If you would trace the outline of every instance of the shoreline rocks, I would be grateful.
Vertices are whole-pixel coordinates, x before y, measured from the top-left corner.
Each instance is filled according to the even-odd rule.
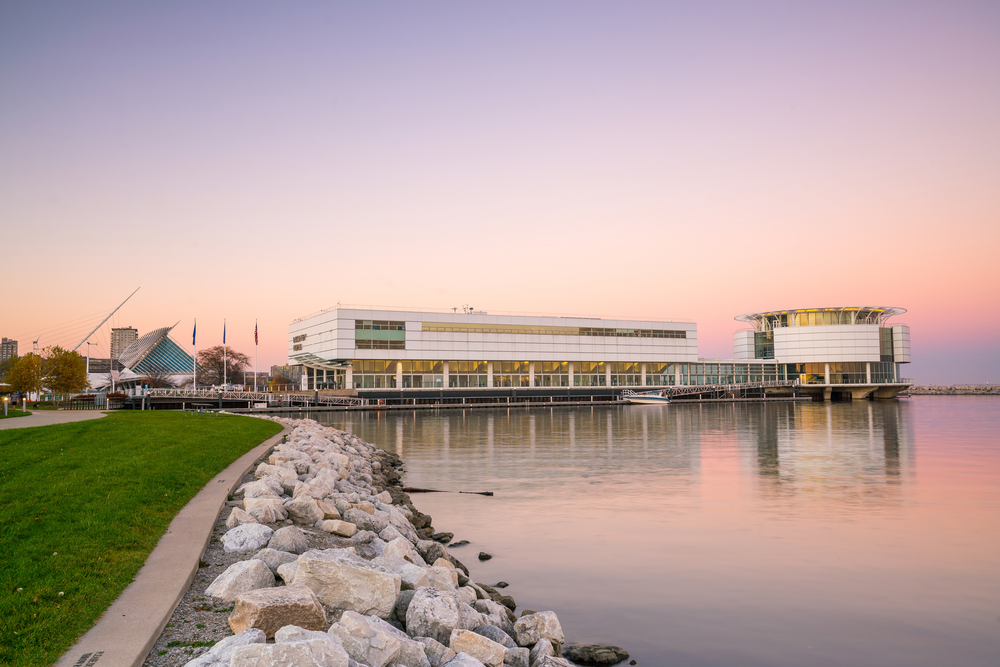
[[[187,649],[189,667],[479,667],[539,667],[572,664],[559,655],[566,638],[554,611],[526,612],[518,619],[515,598],[471,581],[469,569],[447,551],[454,534],[434,531],[431,517],[418,511],[400,485],[401,459],[350,434],[306,420],[261,417],[292,426],[292,431],[257,465],[235,492],[218,540],[222,548],[209,546],[202,568],[223,569],[204,589],[204,602],[189,607],[217,622],[225,622],[234,634],[214,644],[222,650]],[[145,665],[175,665],[184,663],[156,661],[152,651]],[[590,652],[600,657],[617,654]]]

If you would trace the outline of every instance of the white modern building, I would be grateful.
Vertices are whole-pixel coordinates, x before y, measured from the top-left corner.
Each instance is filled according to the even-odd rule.
[[[752,329],[737,331],[733,337],[735,360],[772,359],[781,363],[780,374],[787,379],[799,378],[801,392],[820,393],[825,400],[836,394],[862,399],[873,394],[878,397],[893,397],[913,382],[903,378],[901,364],[910,363],[910,331],[907,325],[887,322],[891,317],[904,313],[906,309],[891,307],[830,307],[780,310],[746,314],[735,319],[752,324]]]
[[[611,388],[633,388],[777,379],[778,365],[772,360],[749,359],[739,362],[699,362],[697,350],[697,328],[694,323],[674,321],[607,320],[595,318],[506,315],[456,309],[451,312],[338,307],[293,321],[289,328],[289,364],[303,365],[302,390],[350,389],[369,396],[466,395],[470,396],[552,394],[608,395]]]

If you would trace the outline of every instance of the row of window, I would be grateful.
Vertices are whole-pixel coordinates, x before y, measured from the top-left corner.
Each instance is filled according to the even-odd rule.
[[[503,324],[462,324],[456,323],[422,322],[422,332],[443,332],[497,334],[597,336],[606,337],[669,338],[685,339],[687,331],[683,330],[640,329],[555,326]]]

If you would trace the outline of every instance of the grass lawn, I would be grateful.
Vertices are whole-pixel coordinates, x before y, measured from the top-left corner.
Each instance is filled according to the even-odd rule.
[[[66,424],[0,431],[0,605],[0,664],[49,666],[83,634],[130,583],[174,516],[210,479],[244,453],[281,430],[279,425],[265,420],[228,415],[193,417],[168,411],[119,411],[100,419]]]
[[[3,413],[2,407],[0,407],[0,419],[20,417],[32,415],[30,411],[24,411],[8,408],[8,414],[5,416]]]

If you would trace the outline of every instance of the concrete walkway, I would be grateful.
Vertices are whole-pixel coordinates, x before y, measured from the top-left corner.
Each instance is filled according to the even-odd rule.
[[[213,526],[229,494],[235,491],[241,479],[252,467],[255,461],[273,448],[291,430],[286,426],[283,431],[246,453],[209,482],[175,517],[133,581],[90,630],[55,663],[55,667],[136,667],[143,662],[196,575],[201,557],[211,539]]]
[[[45,410],[28,411],[33,414],[23,417],[9,418],[0,420],[0,430],[7,429],[33,427],[67,423],[99,418],[104,416],[108,413],[95,410],[67,411]]]

